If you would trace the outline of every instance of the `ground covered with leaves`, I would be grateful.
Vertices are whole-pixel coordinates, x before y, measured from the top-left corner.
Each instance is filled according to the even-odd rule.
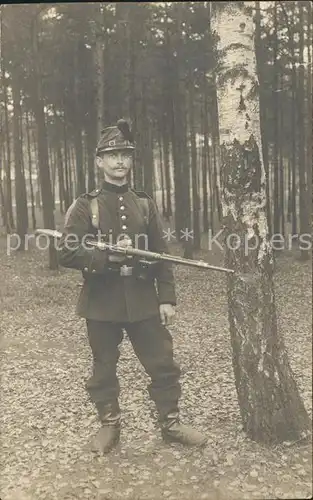
[[[75,305],[81,281],[80,273],[70,270],[48,271],[47,253],[34,248],[7,256],[6,237],[0,239],[1,359],[1,398],[0,407],[1,455],[0,500],[65,500],[76,499],[109,500],[191,500],[225,500],[259,498],[308,498],[312,496],[311,444],[306,442],[287,442],[269,448],[248,440],[242,430],[234,383],[227,315],[226,276],[216,272],[209,273],[181,267],[175,269],[179,302],[175,324],[170,328],[174,339],[176,358],[182,369],[183,396],[181,402],[181,419],[209,435],[208,447],[201,451],[163,443],[151,413],[154,409],[146,390],[148,379],[134,354],[126,336],[122,345],[118,371],[121,387],[121,404],[123,423],[120,445],[107,456],[94,456],[89,443],[99,427],[96,413],[83,387],[91,372],[91,355],[86,337],[84,320],[75,316]],[[311,263],[302,263],[290,252],[279,256],[275,280],[279,326],[284,335],[298,387],[307,409],[311,416],[311,366]],[[219,255],[202,255],[215,264],[221,264]]]

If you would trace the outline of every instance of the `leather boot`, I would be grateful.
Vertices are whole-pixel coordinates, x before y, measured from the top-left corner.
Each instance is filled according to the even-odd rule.
[[[167,415],[161,422],[161,430],[162,436],[164,441],[169,442],[173,442],[180,443],[186,446],[190,446],[201,447],[205,446],[207,442],[207,438],[202,433],[191,427],[180,423],[178,411]]]
[[[107,453],[118,444],[120,436],[120,414],[119,409],[111,405],[107,405],[104,410],[100,417],[101,422],[102,426],[101,427],[94,438],[92,444],[92,450],[101,454]]]

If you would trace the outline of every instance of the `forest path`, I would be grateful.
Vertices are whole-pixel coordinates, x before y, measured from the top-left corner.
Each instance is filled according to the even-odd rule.
[[[84,385],[91,372],[91,355],[86,337],[84,321],[75,316],[75,305],[81,279],[80,273],[71,270],[49,271],[47,267],[47,253],[32,247],[26,252],[12,252],[11,256],[6,255],[6,238],[0,239],[1,361],[0,416],[1,440],[0,500],[67,500],[71,499],[114,500],[122,498],[127,500],[189,500],[193,498],[205,500],[225,500],[259,498],[303,498],[312,496],[311,445],[304,443],[285,443],[279,446],[268,448],[248,440],[242,430],[233,377],[227,315],[226,278],[224,274],[179,267],[175,270],[179,303],[175,322],[171,329],[174,340],[176,360],[181,364],[183,394],[181,405],[182,421],[192,424],[209,436],[208,446],[202,451],[164,444],[151,416],[154,409],[146,390],[148,379],[132,350],[126,336],[122,345],[118,372],[121,385],[121,403],[123,422],[120,445],[107,456],[97,458],[90,450],[90,440],[99,427],[95,411],[85,392]],[[311,264],[298,262],[291,251],[279,256],[275,281],[279,326],[284,335],[295,376],[307,409],[311,410],[312,393],[311,306]],[[215,265],[223,263],[219,255],[199,255]]]

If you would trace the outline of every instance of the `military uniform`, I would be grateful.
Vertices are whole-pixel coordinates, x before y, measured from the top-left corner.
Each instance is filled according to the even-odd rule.
[[[125,257],[124,262],[110,262],[107,251],[87,247],[82,244],[84,238],[101,234],[103,240],[113,244],[123,233],[131,239],[134,247],[159,252],[168,252],[160,216],[153,200],[146,193],[133,191],[127,184],[120,186],[104,181],[102,187],[90,193],[82,195],[75,201],[66,217],[66,222],[59,248],[59,257],[61,265],[82,271],[84,282],[77,305],[77,314],[86,319],[89,342],[93,353],[93,374],[87,383],[87,390],[98,411],[103,426],[98,437],[102,451],[106,452],[118,441],[120,428],[119,387],[116,370],[119,353],[118,347],[126,330],[136,354],[151,379],[148,389],[150,396],[155,402],[163,428],[163,437],[169,434],[164,429],[173,428],[171,439],[190,444],[200,444],[199,436],[193,436],[193,443],[181,436],[181,426],[175,430],[175,423],[178,427],[178,403],[181,392],[179,380],[180,369],[173,359],[173,347],[171,335],[165,326],[161,324],[159,308],[160,304],[176,304],[175,288],[171,263],[159,262],[148,268],[138,259]],[[98,151],[102,148],[106,150],[133,147],[115,126],[104,130]],[[70,235],[75,235],[79,243],[71,241]]]
[[[96,198],[99,211],[99,228],[104,241],[116,240],[119,235],[126,234],[135,241],[137,235],[138,248],[145,249],[146,240],[149,245],[149,250],[160,252],[167,251],[167,245],[163,237],[162,226],[158,212],[153,200],[143,193],[136,194],[126,184],[121,187],[104,181],[102,188],[78,198],[68,217],[60,244],[60,263],[64,266],[82,270],[84,281],[77,307],[77,314],[86,319],[89,338],[95,361],[93,376],[87,385],[91,399],[96,403],[101,417],[102,407],[117,401],[119,389],[115,371],[118,357],[118,346],[122,339],[122,329],[126,330],[132,342],[136,353],[149,374],[155,381],[155,387],[160,387],[159,391],[151,385],[150,393],[157,404],[160,413],[164,414],[176,407],[180,395],[179,368],[173,360],[171,336],[165,327],[161,325],[159,317],[159,304],[164,303],[177,304],[172,270],[170,264],[161,262],[150,272],[146,273],[139,261],[135,259],[127,259],[118,265],[109,262],[107,252],[71,243],[68,235],[76,235],[80,241],[85,235],[95,235],[96,229],[93,224],[90,200]],[[140,200],[143,195],[148,198],[149,214],[144,216]],[[123,264],[132,269],[132,274],[124,276],[120,274]]]
[[[156,292],[154,279],[137,279],[142,274],[143,268],[138,259],[125,259],[125,264],[134,268],[133,275],[124,277],[120,275],[120,266],[115,266],[110,263],[106,252],[96,249],[86,249],[80,248],[75,251],[66,250],[66,235],[75,234],[80,239],[87,234],[96,235],[97,231],[93,224],[90,203],[91,198],[96,198],[98,204],[99,216],[98,227],[103,237],[103,241],[116,242],[116,238],[122,234],[128,235],[133,241],[133,246],[143,249],[159,252],[167,252],[167,246],[164,238],[162,225],[157,208],[153,200],[143,193],[137,193],[129,189],[128,185],[117,186],[104,181],[102,188],[78,198],[69,216],[61,243],[60,261],[63,266],[70,267],[81,270],[85,279],[77,307],[77,314],[85,318],[101,321],[124,322],[137,322],[159,314],[159,303],[165,303],[176,304],[174,281],[171,265],[167,263],[158,263],[153,273],[156,280],[157,288]],[[148,201],[149,213],[145,216],[140,202],[143,196]],[[146,242],[149,248],[145,248]]]

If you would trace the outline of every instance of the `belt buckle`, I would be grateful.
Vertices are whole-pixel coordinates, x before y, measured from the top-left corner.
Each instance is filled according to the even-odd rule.
[[[127,266],[126,264],[120,267],[120,276],[131,276],[133,271],[133,267],[129,266]]]

